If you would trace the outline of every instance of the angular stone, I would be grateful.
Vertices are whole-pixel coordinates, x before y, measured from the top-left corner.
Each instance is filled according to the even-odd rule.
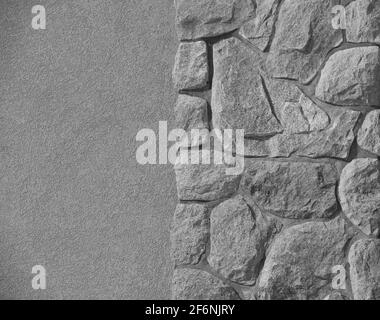
[[[319,300],[325,298],[331,290],[332,272],[332,268],[337,265],[345,265],[345,248],[351,237],[347,230],[343,219],[339,217],[331,221],[321,222],[309,222],[291,227],[282,232],[274,241],[264,265],[258,284],[258,299],[265,300]]]
[[[380,106],[380,73],[380,54],[379,47],[375,46],[352,48],[336,52],[331,56],[322,70],[320,79],[316,89],[316,97],[321,100],[332,104],[346,106],[359,106],[363,105],[376,106]]]
[[[318,112],[316,116],[325,119],[320,122],[316,121],[309,122],[301,119],[300,117],[294,118],[294,122],[291,126],[284,123],[285,133],[265,140],[246,140],[245,154],[249,156],[264,157],[289,157],[293,155],[311,158],[338,158],[344,160],[348,158],[355,136],[354,130],[360,116],[360,112],[348,110],[336,112],[334,118],[328,127],[319,131],[314,131],[326,125],[326,116],[324,112]],[[313,131],[300,134],[300,131],[306,127],[306,123],[309,123],[309,127]]]
[[[214,46],[214,74],[212,90],[212,106],[214,127],[221,129],[244,129],[246,135],[261,136],[267,136],[282,132],[282,128],[278,120],[272,112],[270,103],[264,85],[264,81],[260,71],[262,63],[261,57],[246,47],[242,42],[235,38],[231,38],[221,41]]]
[[[176,89],[180,91],[183,90],[193,90],[206,89],[208,85],[209,75],[208,57],[207,50],[207,44],[203,41],[196,41],[198,42],[184,43],[180,43],[175,59],[175,63],[173,71],[173,81]]]
[[[182,129],[186,131],[190,131],[192,129],[209,129],[207,113],[207,101],[201,98],[187,95],[180,94],[178,97],[177,102],[175,109],[175,117],[176,128]]]
[[[209,224],[208,209],[206,206],[199,204],[178,204],[174,216],[171,231],[171,256],[176,265],[197,264],[200,260],[203,254],[205,253],[209,235]]]
[[[261,51],[266,51],[270,43],[270,41],[275,30],[274,29],[277,18],[277,13],[281,0],[261,0],[263,1],[258,1],[257,5],[256,16],[251,20],[244,24],[240,30],[240,34],[254,45],[258,47]]]
[[[217,278],[206,272],[201,270],[191,269],[176,269],[174,272],[172,286],[172,299],[175,300],[240,300],[240,298],[236,291],[231,287],[227,285]]]
[[[358,138],[357,140],[360,147],[366,150],[376,154],[380,157],[380,110],[376,110],[370,112],[366,117],[363,123],[361,128],[358,133]]]
[[[259,273],[261,264],[264,258],[271,239],[276,230],[274,222],[265,218],[259,214],[254,213],[249,207],[242,196],[237,196],[222,203],[212,211],[210,220],[211,224],[211,247],[208,259],[210,266],[225,278],[227,278],[237,283],[247,285],[251,285],[255,283]]]
[[[380,240],[368,239],[363,239],[356,242],[351,248],[349,254],[350,274],[353,293],[355,300],[380,300]]]
[[[211,201],[223,199],[228,197],[235,193],[238,188],[240,182],[241,176],[229,174],[229,170],[230,166],[223,164],[215,159],[223,159],[223,155],[221,152],[217,151],[209,156],[210,152],[209,150],[202,150],[199,154],[200,164],[192,164],[193,160],[191,152],[189,157],[180,155],[174,167],[175,168],[178,196],[179,199],[185,201]],[[203,158],[207,158],[209,165],[204,160],[202,163]]]
[[[346,31],[347,41],[352,42],[362,43],[369,42],[376,43],[380,44],[380,2],[377,0],[356,0],[348,5],[346,9],[346,19],[347,17],[346,26],[347,27]]]
[[[242,24],[251,18],[255,13],[255,3],[250,0],[175,0],[176,12],[176,26],[178,37],[182,40],[192,40],[201,38],[218,36],[232,31],[239,28]]]
[[[241,190],[247,199],[251,199],[263,212],[267,212],[280,217],[293,219],[330,218],[335,212],[337,208],[337,202],[335,194],[335,189],[337,182],[337,173],[335,169],[331,164],[323,163],[299,162],[266,161],[256,160],[246,161],[245,171],[241,183]]]
[[[339,196],[341,205],[344,213],[350,220],[356,226],[367,235],[380,236],[380,162],[376,159],[371,159],[363,158],[361,159],[355,159],[344,168],[341,174],[339,189]]]
[[[323,64],[328,53],[331,49],[341,44],[343,40],[342,31],[333,29],[331,25],[331,15],[333,3],[329,0],[284,0],[281,6],[276,26],[276,30],[268,59],[268,66],[272,75],[277,78],[287,78],[301,81],[303,83],[308,83],[316,76],[320,68]]]

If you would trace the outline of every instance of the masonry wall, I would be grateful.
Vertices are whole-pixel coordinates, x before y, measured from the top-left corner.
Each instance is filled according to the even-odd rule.
[[[193,129],[245,129],[245,147],[242,155],[236,147],[236,160],[244,158],[244,171],[238,175],[227,175],[227,164],[188,164],[178,161],[175,167],[179,202],[174,214],[171,233],[171,254],[175,267],[172,283],[172,299],[323,299],[334,300],[357,299],[380,299],[380,110],[380,2],[375,0],[338,1],[322,0],[265,0],[259,1],[237,0],[230,1],[176,0],[176,28],[180,42],[173,73],[174,83],[179,95],[175,110],[177,126],[189,132]],[[189,148],[198,152],[200,143],[191,141],[181,149]],[[338,12],[345,14],[346,26],[336,17]],[[203,142],[203,151],[211,147]]]

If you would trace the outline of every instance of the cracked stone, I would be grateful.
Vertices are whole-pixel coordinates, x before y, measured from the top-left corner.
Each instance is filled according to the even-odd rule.
[[[337,173],[335,169],[331,164],[325,163],[297,162],[269,161],[256,160],[246,161],[245,171],[241,183],[241,190],[247,199],[251,199],[262,211],[284,218],[296,219],[325,218],[331,218],[336,211],[337,207],[337,202],[335,194],[335,190],[337,182]]]
[[[180,43],[175,59],[175,63],[173,71],[173,80],[175,87],[178,91],[185,90],[196,90],[205,89],[208,87],[209,73],[207,46],[204,41],[197,41],[199,42],[185,43]]]
[[[380,73],[380,54],[379,47],[375,46],[368,46],[366,47],[352,48],[336,52],[331,56],[322,70],[320,79],[316,89],[316,97],[321,100],[332,104],[346,106],[360,106],[364,105],[371,106],[380,106]]]
[[[245,201],[242,196],[237,196],[222,203],[212,210],[210,221],[211,225],[210,237],[211,245],[210,253],[208,259],[210,266],[225,278],[240,284],[247,285],[251,285],[256,282],[265,253],[274,234],[277,230],[273,220],[264,218],[261,214],[256,213],[251,210]]]
[[[376,159],[361,158],[363,159],[355,159],[344,168],[341,174],[339,189],[339,196],[341,205],[344,213],[354,225],[358,227],[365,235],[380,236],[380,162]]]
[[[180,40],[191,40],[208,37],[215,37],[236,30],[244,23],[255,15],[256,7],[255,3],[251,0],[175,0],[176,14],[176,29]]]
[[[174,214],[171,231],[171,256],[176,265],[197,264],[206,250],[206,247],[209,235],[209,224],[208,209],[205,205],[197,204],[178,204]]]
[[[246,135],[261,136],[266,136],[276,134],[282,132],[282,127],[275,115],[272,113],[272,109],[264,84],[260,69],[263,64],[260,56],[256,53],[250,50],[239,40],[235,38],[231,38],[219,42],[214,47],[214,76],[212,90],[212,99],[213,123],[215,128],[224,129],[244,129]]]
[[[363,123],[361,128],[358,133],[358,143],[360,147],[364,149],[380,156],[380,110],[370,111],[366,117]]]
[[[380,240],[370,239],[363,239],[356,242],[351,248],[349,254],[350,274],[351,282],[354,298],[356,300],[380,300]]]
[[[339,217],[333,220],[325,222],[309,222],[291,227],[282,232],[274,241],[264,265],[258,284],[258,292],[257,297],[261,300],[320,300],[326,297],[331,291],[332,268],[337,265],[345,265],[345,248],[352,237],[347,230],[343,219]]]
[[[234,289],[212,275],[204,271],[195,269],[176,269],[174,272],[172,286],[172,299],[175,300],[240,300],[240,297]]]
[[[333,3],[329,0],[285,0],[281,6],[276,26],[276,30],[268,59],[268,67],[272,75],[277,78],[285,78],[298,80],[305,84],[314,79],[325,60],[330,50],[340,45],[344,39],[341,30],[334,30],[331,25],[331,15]]]
[[[264,51],[267,49],[273,34],[277,16],[277,11],[279,7],[281,0],[264,0],[258,2],[257,7],[256,14],[255,18],[251,20],[244,24],[240,30],[240,34],[261,50]]]
[[[380,44],[380,2],[377,0],[356,0],[347,6],[346,11],[346,15],[347,19],[346,23],[347,27],[346,32],[347,39],[349,42],[364,43],[376,43]]]

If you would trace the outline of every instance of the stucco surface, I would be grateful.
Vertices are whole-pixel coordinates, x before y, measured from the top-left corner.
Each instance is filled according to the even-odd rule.
[[[136,163],[135,152],[139,143],[134,140],[139,129],[151,128],[158,132],[158,121],[167,119],[171,123],[175,96],[171,80],[171,71],[177,44],[174,28],[173,0],[41,0],[34,3],[29,0],[0,0],[0,298],[61,299],[155,299],[168,298],[171,274],[169,251],[169,227],[176,201],[174,175],[171,166],[142,166]],[[36,4],[45,5],[47,12],[47,28],[44,32],[31,29],[31,7]],[[36,291],[31,288],[32,266],[42,264],[47,270],[47,289]]]

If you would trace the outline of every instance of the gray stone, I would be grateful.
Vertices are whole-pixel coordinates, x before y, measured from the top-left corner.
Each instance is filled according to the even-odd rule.
[[[380,106],[380,73],[380,56],[379,47],[375,46],[352,48],[336,52],[331,56],[322,70],[320,79],[316,88],[316,97],[321,100],[332,104],[346,106],[360,106],[364,105],[375,106]]]
[[[241,183],[241,189],[244,195],[247,195],[247,199],[251,199],[263,212],[267,212],[283,218],[298,219],[323,218],[329,218],[334,214],[337,208],[337,202],[335,194],[335,189],[337,182],[337,173],[335,169],[331,164],[323,163],[299,162],[267,161],[257,160],[246,160],[245,171]]]
[[[210,266],[225,278],[229,279],[240,284],[251,285],[255,283],[259,273],[261,265],[273,234],[276,230],[273,221],[266,219],[262,216],[252,211],[241,196],[237,196],[222,203],[214,209],[211,214],[211,229],[210,233],[211,245],[210,253],[208,259]]]
[[[353,293],[355,300],[380,300],[380,240],[368,239],[364,239],[356,242],[351,248],[349,254],[350,274]]]
[[[331,300],[336,301],[341,300],[339,301],[350,300],[340,292],[339,291],[335,291],[333,292],[324,298],[323,300]]]
[[[376,43],[380,44],[380,2],[377,0],[356,0],[347,6],[346,11],[346,19],[347,17],[346,26],[346,34],[348,42],[369,42]]]
[[[277,18],[277,13],[281,0],[260,0],[257,4],[256,16],[252,19],[243,25],[240,30],[240,34],[254,45],[258,47],[260,50],[265,51],[267,50],[271,40]]]
[[[325,298],[331,290],[332,272],[332,268],[337,265],[344,265],[345,261],[345,248],[351,237],[348,233],[343,219],[339,217],[331,221],[323,222],[309,222],[302,224],[293,226],[287,229],[276,238],[272,245],[258,282],[258,299],[265,300],[317,300]]]
[[[217,278],[206,272],[201,270],[191,269],[176,269],[173,276],[172,291],[172,299],[175,300],[240,300],[240,298],[236,291],[231,287],[227,285]]]
[[[354,160],[343,169],[340,180],[339,189],[339,198],[344,213],[350,220],[356,226],[367,235],[380,236],[380,162],[375,159],[362,158]]]
[[[192,40],[201,38],[218,36],[232,31],[239,28],[245,22],[254,16],[256,7],[254,2],[250,0],[175,0],[176,12],[176,25],[178,36],[181,40]]]
[[[217,151],[209,156],[205,156],[209,159],[209,164],[202,162],[199,164],[191,164],[192,162],[190,158],[187,165],[185,160],[181,159],[181,154],[178,158],[175,168],[178,196],[179,200],[190,201],[211,201],[223,199],[228,197],[235,193],[238,188],[241,176],[228,174],[228,168],[231,168],[224,164],[218,164],[214,160],[216,154],[220,160],[224,155]],[[210,154],[209,150],[202,150],[204,156],[205,155]],[[202,154],[198,157],[202,160],[204,157]]]
[[[171,256],[176,265],[197,264],[200,260],[203,254],[205,253],[209,235],[209,224],[208,209],[206,206],[199,204],[178,204],[173,219],[171,233]]]
[[[180,91],[183,90],[196,90],[205,89],[208,87],[209,73],[207,46],[204,41],[196,41],[198,42],[186,43],[180,43],[175,59],[175,63],[173,71],[173,81],[176,89]]]
[[[343,39],[341,30],[334,30],[331,25],[332,2],[329,0],[284,0],[281,6],[276,26],[276,30],[268,59],[268,66],[272,75],[277,78],[287,78],[301,81],[303,83],[308,83],[316,76],[320,68],[323,64],[329,51],[333,48],[341,44]]]
[[[376,110],[369,113],[366,117],[358,133],[358,138],[357,140],[360,147],[366,150],[376,154],[380,157],[380,110]]]
[[[278,120],[272,112],[271,105],[266,92],[261,74],[262,59],[258,54],[248,49],[242,42],[235,38],[231,38],[219,42],[214,47],[214,76],[212,90],[212,106],[214,127],[222,129],[232,128],[233,129],[244,129],[246,135],[261,136],[267,136],[282,132],[282,128]]]
[[[294,118],[294,123],[290,125],[286,123],[286,118],[283,124],[285,128],[284,134],[277,135],[268,139],[254,140],[245,140],[245,154],[249,156],[262,157],[283,157],[298,156],[312,158],[338,158],[344,160],[348,158],[355,136],[354,130],[360,116],[360,112],[348,110],[344,110],[334,113],[334,117],[329,126],[322,130],[319,130],[326,125],[327,121],[326,114],[322,111],[317,111],[315,119],[321,118],[321,122],[317,121],[310,121],[311,117],[305,119],[298,116]],[[300,132],[309,126],[309,132]],[[291,122],[291,118],[287,119]],[[303,112],[306,109],[302,108]],[[310,115],[314,114],[314,110],[311,114]],[[291,106],[291,104],[284,109]]]

